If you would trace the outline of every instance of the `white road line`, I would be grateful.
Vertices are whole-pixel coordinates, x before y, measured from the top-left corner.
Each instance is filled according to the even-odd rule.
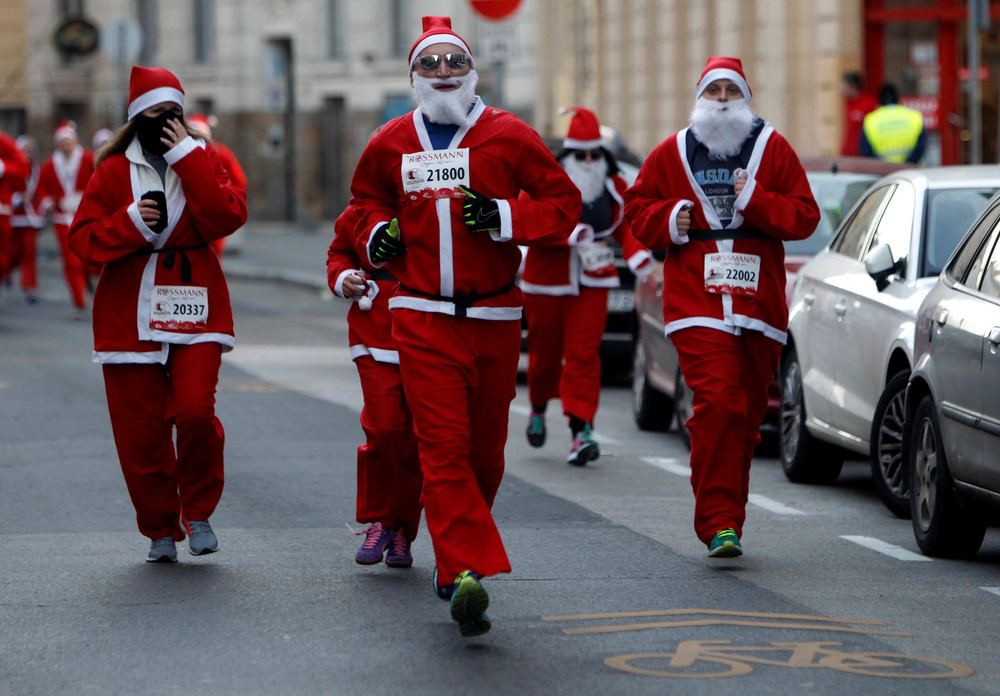
[[[979,588],[987,592],[1000,596],[1000,587],[984,587]]]
[[[779,502],[762,495],[750,493],[748,497],[750,503],[774,513],[784,515],[803,515],[808,514],[803,511],[795,508],[790,507]]]
[[[670,473],[690,478],[691,472],[690,467],[685,464],[680,463],[678,459],[673,458],[653,457],[641,457],[641,461],[661,469]]]
[[[600,444],[612,445],[613,446],[623,444],[619,440],[605,435],[595,430],[592,433],[593,439]],[[530,414],[530,408],[517,405],[511,405],[510,409],[510,413],[520,415],[527,418]]]
[[[928,562],[934,560],[929,557],[914,553],[900,547],[872,537],[864,536],[841,535],[841,538],[852,542],[902,561],[909,561]]]

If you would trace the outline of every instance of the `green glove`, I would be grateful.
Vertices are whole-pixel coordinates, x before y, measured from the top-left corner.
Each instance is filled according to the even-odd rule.
[[[393,218],[389,223],[384,223],[376,229],[370,241],[371,259],[377,263],[383,263],[403,255],[406,251],[405,243],[401,240],[397,218]]]
[[[499,206],[496,200],[488,198],[466,187],[460,186],[459,188],[467,197],[463,206],[463,216],[466,225],[474,231],[486,232],[499,231],[501,224]]]

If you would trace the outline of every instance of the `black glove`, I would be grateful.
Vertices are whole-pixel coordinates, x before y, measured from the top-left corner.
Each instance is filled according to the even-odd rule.
[[[371,257],[374,262],[382,263],[401,256],[406,253],[406,248],[400,236],[397,218],[393,218],[389,223],[385,223],[376,229],[370,241]]]
[[[486,197],[468,188],[460,186],[460,190],[467,196],[463,206],[463,216],[466,224],[471,230],[483,232],[499,231],[501,224],[498,201]]]

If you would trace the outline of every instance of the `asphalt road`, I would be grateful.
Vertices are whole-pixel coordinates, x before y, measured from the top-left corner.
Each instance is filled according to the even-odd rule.
[[[492,633],[464,640],[430,587],[433,557],[425,529],[414,544],[414,568],[360,567],[352,559],[359,540],[344,527],[353,522],[355,449],[361,441],[359,388],[347,353],[344,307],[318,291],[281,283],[232,280],[239,343],[223,362],[217,409],[227,431],[227,488],[213,521],[223,546],[218,554],[194,559],[182,551],[180,564],[165,566],[143,563],[148,542],[137,533],[111,439],[99,368],[90,363],[90,322],[74,320],[53,263],[44,265],[42,302],[25,307],[14,292],[0,291],[0,695],[108,694],[706,694],[1000,694],[996,625],[1000,604],[1000,536],[993,529],[973,561],[930,561],[917,554],[908,522],[892,518],[876,499],[864,464],[850,464],[835,487],[807,487],[786,482],[776,461],[762,457],[753,468],[744,558],[710,560],[690,529],[693,503],[685,473],[686,452],[675,435],[639,432],[631,422],[626,386],[608,384],[596,427],[605,457],[581,470],[564,464],[569,437],[550,406],[549,443],[531,450],[522,437],[528,404],[522,388],[513,406],[506,478],[494,509],[515,570],[490,580]]]

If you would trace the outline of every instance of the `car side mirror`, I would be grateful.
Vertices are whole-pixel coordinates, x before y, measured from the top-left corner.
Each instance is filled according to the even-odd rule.
[[[864,260],[866,271],[875,282],[879,293],[889,285],[889,278],[894,274],[899,272],[903,265],[903,259],[896,261],[888,244],[880,244],[871,250]]]

